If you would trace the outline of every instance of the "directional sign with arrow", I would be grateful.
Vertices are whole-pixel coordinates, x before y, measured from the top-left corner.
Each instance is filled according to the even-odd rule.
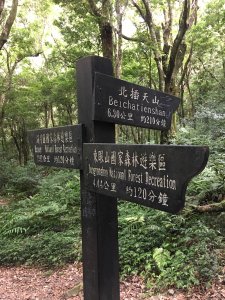
[[[84,168],[87,178],[87,189],[99,193],[116,197],[160,210],[172,213],[176,213],[184,207],[187,184],[192,178],[203,170],[207,162],[209,153],[208,147],[194,146],[144,145],[95,144],[84,144],[84,150],[83,154],[85,158]]]
[[[180,99],[174,96],[158,91],[141,86],[115,78],[111,76],[99,73],[95,73],[94,106],[93,110],[94,114],[93,119],[106,122],[130,125],[160,130],[168,130],[171,126],[172,115],[178,107],[180,102]]]

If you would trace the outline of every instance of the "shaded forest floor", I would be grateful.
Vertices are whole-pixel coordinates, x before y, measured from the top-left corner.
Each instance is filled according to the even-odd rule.
[[[70,264],[64,268],[53,271],[40,270],[32,268],[20,267],[11,267],[7,268],[3,267],[0,268],[0,300],[83,300],[82,289],[82,266],[79,264]],[[168,290],[165,294],[152,296],[148,295],[143,282],[138,278],[135,277],[130,280],[122,282],[120,289],[121,300],[142,300],[140,299],[150,300],[221,300],[225,299],[225,281],[221,279],[220,283],[214,284],[209,289],[194,289],[188,292],[177,291],[173,289]]]

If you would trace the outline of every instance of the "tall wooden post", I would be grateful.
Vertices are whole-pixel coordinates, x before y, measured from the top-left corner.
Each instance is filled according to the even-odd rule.
[[[117,202],[116,198],[93,193],[88,191],[84,171],[80,171],[81,185],[81,203],[82,225],[83,270],[84,286],[84,300],[119,300],[119,272],[118,261],[119,257],[118,252],[118,230],[117,207]],[[78,101],[79,121],[84,127],[83,143],[115,143],[115,125],[103,122],[93,121],[93,103],[92,99],[93,93],[95,72],[100,72],[111,76],[113,72],[111,61],[109,59],[92,56],[81,59],[77,62],[77,91]]]

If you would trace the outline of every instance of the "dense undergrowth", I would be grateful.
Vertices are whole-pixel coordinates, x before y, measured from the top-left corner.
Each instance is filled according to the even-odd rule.
[[[69,171],[53,171],[46,176],[46,170],[40,169],[34,173],[33,164],[22,170],[19,166],[17,175],[10,179],[6,185],[4,191],[6,195],[7,191],[11,197],[13,192],[17,197],[11,200],[9,206],[2,206],[0,209],[0,237],[1,241],[0,256],[0,263],[4,265],[25,264],[49,267],[57,266],[80,259],[81,255],[80,213],[79,192],[79,183],[78,176],[75,172]],[[30,182],[30,169],[32,169],[34,178],[38,179],[38,174],[42,173],[43,177],[36,181],[36,189],[37,193],[25,198],[21,196],[21,191],[16,193],[18,183],[17,181],[21,182],[20,172],[25,173],[27,170],[27,181]],[[28,195],[33,191],[33,187],[32,190],[27,190]]]
[[[145,278],[149,286],[160,288],[172,286],[180,288],[187,288],[197,284],[207,283],[217,277],[224,262],[225,212],[218,212],[201,214],[193,210],[193,205],[211,203],[213,195],[224,195],[224,183],[223,172],[220,171],[221,163],[217,165],[216,160],[212,154],[207,169],[191,183],[188,190],[185,209],[179,215],[172,215],[136,205],[127,202],[119,201],[118,207],[119,211],[119,231],[120,265],[122,277],[138,274]],[[79,175],[76,171],[64,170],[50,170],[45,168],[35,167],[32,163],[24,167],[16,166],[12,163],[0,163],[1,196],[10,199],[9,205],[0,206],[0,265],[15,265],[22,264],[53,268],[77,260],[81,260],[81,236],[80,213]]]

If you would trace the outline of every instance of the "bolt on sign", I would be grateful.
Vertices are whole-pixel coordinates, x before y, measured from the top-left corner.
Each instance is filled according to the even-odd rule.
[[[208,147],[203,146],[149,145],[123,145],[115,144],[115,123],[124,124],[160,130],[168,130],[171,125],[172,116],[178,107],[180,100],[176,97],[112,77],[113,70],[111,61],[105,58],[94,56],[77,60],[77,71],[78,117],[80,125],[58,127],[28,131],[28,135],[33,153],[35,163],[39,165],[76,169],[80,169],[83,265],[84,300],[119,300],[119,269],[117,197],[152,208],[171,213],[177,213],[184,207],[186,189],[189,181],[204,169],[208,159],[209,151]]]

